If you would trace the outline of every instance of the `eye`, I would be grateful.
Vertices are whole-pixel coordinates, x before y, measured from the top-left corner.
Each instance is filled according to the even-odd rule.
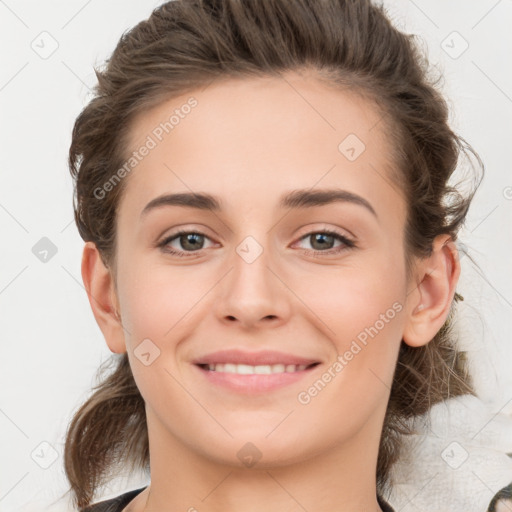
[[[204,234],[199,232],[193,231],[180,230],[172,235],[167,237],[161,242],[158,245],[164,252],[175,255],[184,256],[189,256],[185,253],[193,253],[199,251],[204,248],[204,239],[210,239]],[[183,250],[177,249],[172,247],[171,244],[174,241],[180,245]]]
[[[300,240],[307,240],[314,249],[307,249],[308,253],[312,252],[326,254],[336,254],[348,249],[353,248],[356,246],[353,240],[352,240],[338,232],[329,230],[323,230],[325,231],[311,232],[300,238]],[[332,247],[332,244],[337,240],[341,241],[341,246],[336,247]]]
[[[158,245],[161,249],[165,253],[177,256],[189,257],[193,256],[204,248],[204,240],[210,238],[203,233],[194,231],[181,230],[162,240]],[[324,255],[336,254],[348,249],[356,247],[355,242],[339,232],[328,230],[311,232],[301,237],[299,241],[308,240],[313,249],[304,249],[308,253],[312,253]],[[337,240],[342,243],[336,247],[331,246]],[[179,244],[180,248],[171,245],[172,243]]]

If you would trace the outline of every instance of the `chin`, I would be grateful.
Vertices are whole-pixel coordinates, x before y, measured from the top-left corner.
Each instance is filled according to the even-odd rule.
[[[322,452],[322,447],[315,445],[309,446],[305,439],[294,439],[288,436],[284,438],[272,433],[268,438],[268,428],[264,433],[252,429],[242,433],[238,432],[232,439],[226,439],[221,444],[218,439],[201,448],[202,455],[216,463],[248,469],[268,469],[286,466],[304,461],[318,453]],[[270,438],[275,435],[274,439]]]

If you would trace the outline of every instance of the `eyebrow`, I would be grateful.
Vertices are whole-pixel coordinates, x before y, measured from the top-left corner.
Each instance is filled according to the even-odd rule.
[[[279,202],[279,207],[283,209],[287,208],[292,209],[308,208],[322,206],[334,203],[351,203],[361,206],[365,208],[378,218],[376,211],[368,201],[362,197],[358,195],[348,191],[340,189],[298,189],[286,193],[281,196]],[[145,216],[152,210],[166,206],[178,206],[203,210],[210,210],[214,212],[218,212],[222,211],[222,201],[214,196],[207,193],[178,193],[174,194],[167,194],[156,197],[146,205],[141,213],[141,217]]]

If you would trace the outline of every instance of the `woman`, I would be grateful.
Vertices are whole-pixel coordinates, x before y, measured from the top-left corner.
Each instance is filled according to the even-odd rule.
[[[461,155],[473,152],[449,127],[446,103],[427,78],[427,68],[411,39],[394,28],[381,8],[366,1],[258,0],[179,0],[165,4],[123,36],[99,79],[96,95],[75,121],[69,161],[76,184],[75,219],[84,242],[82,275],[93,312],[111,351],[118,354],[117,367],[75,415],[66,435],[65,466],[77,508],[91,506],[96,489],[122,464],[148,469],[151,484],[86,509],[92,511],[236,510],[392,511],[386,500],[391,466],[399,459],[401,436],[410,432],[410,420],[446,398],[473,393],[464,358],[450,333],[460,269],[456,241],[477,185],[466,195],[447,184]]]

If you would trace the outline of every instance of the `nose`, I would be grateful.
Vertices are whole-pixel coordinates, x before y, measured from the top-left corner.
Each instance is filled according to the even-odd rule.
[[[227,324],[239,323],[242,328],[249,329],[262,325],[276,327],[286,322],[290,314],[291,308],[290,300],[291,296],[290,292],[279,273],[279,268],[274,259],[269,257],[269,252],[262,247],[257,247],[253,240],[249,240],[245,243],[240,244],[230,260],[230,269],[219,284],[218,293],[215,302],[215,312],[220,321]]]

